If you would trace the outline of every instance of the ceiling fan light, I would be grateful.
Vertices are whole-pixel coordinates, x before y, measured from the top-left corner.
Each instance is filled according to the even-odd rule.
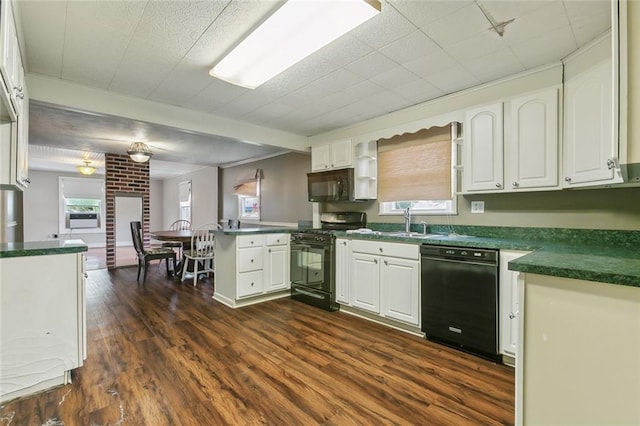
[[[91,161],[84,161],[85,165],[83,166],[77,166],[77,170],[83,175],[87,176],[91,175],[96,172],[97,168],[89,165]]]
[[[256,88],[265,82],[366,21],[379,13],[381,9],[380,0],[335,0],[329,1],[289,0],[230,52],[209,71],[210,75],[233,84],[252,89]]]
[[[145,143],[141,142],[133,142],[130,147],[127,153],[134,162],[143,163],[149,161],[149,160],[153,154],[150,149]]]

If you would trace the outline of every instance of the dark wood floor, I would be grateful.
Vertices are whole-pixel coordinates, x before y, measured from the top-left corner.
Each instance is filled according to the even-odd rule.
[[[252,424],[294,425],[327,424],[422,424],[473,425],[512,424],[514,415],[514,370],[344,313],[327,312],[286,299],[233,310],[212,300],[212,280],[200,282],[198,288],[163,278],[161,268],[153,267],[145,287],[135,283],[136,268],[90,271],[87,287],[88,357],[84,366],[75,372],[73,384],[32,397],[11,402],[0,408],[0,425],[189,425]]]

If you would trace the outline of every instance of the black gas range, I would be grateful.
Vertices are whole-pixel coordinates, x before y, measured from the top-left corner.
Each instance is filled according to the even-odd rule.
[[[333,311],[340,309],[335,300],[335,231],[344,231],[366,227],[366,213],[354,212],[336,212],[321,214],[321,228],[300,230],[291,233],[291,298],[327,310]]]

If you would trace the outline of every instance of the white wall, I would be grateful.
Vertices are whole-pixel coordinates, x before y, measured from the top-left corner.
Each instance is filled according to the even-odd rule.
[[[29,170],[29,175],[31,182],[30,186],[23,192],[24,237],[24,241],[41,241],[53,239],[49,235],[59,233],[59,199],[58,176],[80,177],[82,175],[71,173],[49,172]],[[105,233],[84,233],[77,230],[70,234],[60,235],[60,239],[81,239],[90,246],[105,246]]]
[[[163,217],[164,219],[163,202],[164,195],[163,193],[164,181],[157,179],[150,179],[150,217],[149,230],[152,231],[164,229],[163,224],[164,224]]]
[[[143,198],[138,196],[129,197],[125,196],[115,196],[115,212],[116,246],[133,246],[132,234],[131,233],[130,222],[135,221],[142,221],[142,202]]]
[[[162,229],[167,229],[171,223],[179,218],[178,186],[180,182],[191,180],[192,200],[192,225],[194,228],[202,224],[218,222],[218,167],[205,167],[194,172],[173,178],[164,180],[162,187],[163,223]]]

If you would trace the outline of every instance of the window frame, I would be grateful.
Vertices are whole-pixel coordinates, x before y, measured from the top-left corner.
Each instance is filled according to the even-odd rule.
[[[106,232],[105,223],[106,213],[105,190],[105,184],[104,179],[95,179],[83,177],[58,176],[58,198],[59,206],[58,233],[61,235],[71,236],[73,234],[97,234]],[[64,190],[64,182],[87,182],[87,178],[100,182],[101,189],[99,198],[76,196],[70,197],[67,199],[95,200],[99,201],[100,209],[98,222],[99,226],[95,228],[68,228],[66,219],[67,213],[67,205]]]

